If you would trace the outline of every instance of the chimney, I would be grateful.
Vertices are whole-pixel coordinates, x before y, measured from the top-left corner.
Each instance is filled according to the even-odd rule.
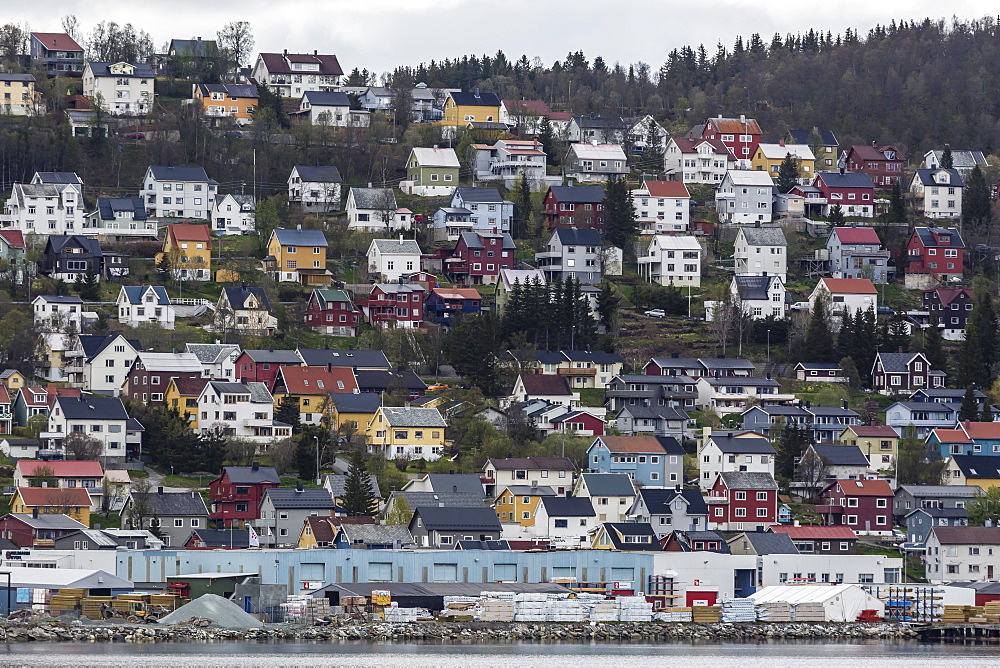
[[[784,147],[785,145],[785,141],[786,140],[782,139],[779,142],[779,146]]]
[[[873,140],[871,143],[872,147],[875,148],[877,147],[877,142]]]
[[[259,468],[260,466],[258,462],[253,462],[252,465],[252,471],[257,472],[255,471],[259,471]]]
[[[842,403],[842,408],[846,410],[847,409],[848,409],[849,404],[848,400],[843,400]]]
[[[767,372],[766,374],[766,378],[767,380],[771,380],[772,378],[771,372]]]
[[[479,99],[480,97],[480,89],[478,86],[475,90],[474,94],[475,98]]]
[[[743,114],[741,114],[740,117],[740,123],[744,125],[746,124],[746,116]]]
[[[296,227],[297,230],[301,230],[302,229],[301,224],[297,224]]]
[[[811,401],[806,400],[805,405],[806,409],[811,408]]]
[[[453,493],[458,493],[458,489],[457,485],[453,485]]]
[[[157,489],[157,494],[159,495],[163,495],[164,491],[164,488],[161,486],[160,485]]]
[[[870,420],[870,424],[869,426],[873,427],[877,426],[876,420],[877,419],[873,418]]]
[[[283,56],[286,57],[287,57],[288,51],[287,53],[287,49],[284,49],[283,52]]]
[[[318,50],[314,50],[314,57],[317,57],[318,55]]]
[[[301,481],[298,481],[296,487],[296,493],[301,493],[305,490],[303,490],[303,485]]]

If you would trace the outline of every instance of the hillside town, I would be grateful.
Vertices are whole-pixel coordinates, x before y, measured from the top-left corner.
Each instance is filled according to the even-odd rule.
[[[214,39],[172,39],[163,51],[85,41],[73,21],[28,34],[4,61],[0,143],[27,127],[32,146],[5,175],[0,231],[0,566],[17,601],[0,599],[0,609],[135,618],[217,593],[268,622],[326,614],[326,606],[379,608],[387,621],[415,621],[424,609],[487,621],[783,621],[847,621],[940,621],[950,606],[976,608],[1000,597],[1000,346],[996,303],[1000,249],[992,234],[1000,159],[981,146],[910,147],[892,137],[842,135],[827,127],[766,125],[747,107],[719,108],[689,128],[664,113],[605,113],[474,85],[456,88],[402,74],[377,76],[321,43],[310,53],[256,52],[248,23],[230,23]],[[833,613],[833,593],[850,603]]]

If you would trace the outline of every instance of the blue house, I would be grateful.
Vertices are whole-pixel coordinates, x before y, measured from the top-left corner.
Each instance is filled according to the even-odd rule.
[[[928,450],[945,458],[954,455],[1000,456],[1000,423],[990,422],[967,422],[961,422],[953,429],[936,429],[931,432],[927,439]]]
[[[894,403],[886,409],[886,425],[892,427],[905,434],[905,428],[913,427],[918,438],[925,439],[933,429],[943,428],[948,429],[954,429],[958,422],[958,405],[947,403],[912,401]]]
[[[450,325],[460,315],[478,314],[481,308],[482,299],[480,294],[475,288],[451,288],[433,287],[425,302],[425,309],[429,315],[431,321],[443,325]]]
[[[777,423],[788,425],[804,426],[809,424],[811,416],[805,409],[798,406],[780,405],[770,405],[766,406],[754,406],[742,413],[743,421],[743,430],[752,431],[768,436],[771,426]]]
[[[603,435],[596,438],[587,450],[588,468],[589,473],[625,473],[636,483],[652,487],[674,487],[683,484],[684,449],[674,437],[659,437],[651,435],[625,436],[611,436]]]
[[[923,547],[932,528],[936,526],[968,526],[968,511],[964,508],[921,508],[912,511],[905,517],[906,531],[906,542],[913,547]]]
[[[845,405],[840,407],[812,406],[807,402],[801,406],[777,405],[752,407],[743,413],[743,429],[768,435],[771,425],[780,422],[790,425],[796,425],[809,430],[811,440],[820,443],[837,441],[845,427],[859,424],[859,415]]]

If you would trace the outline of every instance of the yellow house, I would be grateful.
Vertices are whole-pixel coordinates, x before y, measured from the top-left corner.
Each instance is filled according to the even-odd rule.
[[[500,114],[500,100],[494,93],[481,93],[478,89],[472,93],[456,92],[451,92],[446,100],[443,112],[444,116],[438,123],[445,126],[466,128],[469,123],[494,123],[499,122]]]
[[[11,391],[11,395],[15,391],[26,387],[26,379],[21,372],[11,369],[6,369],[0,373],[0,383]]]
[[[0,73],[0,112],[16,116],[34,116],[39,107],[41,95],[35,92],[35,76],[28,74]]]
[[[868,459],[870,466],[878,470],[893,469],[900,437],[892,427],[884,426],[852,426],[846,428],[840,436],[840,442],[845,445],[855,445],[859,447]]]
[[[374,416],[368,423],[365,430],[369,452],[382,454],[389,460],[398,458],[436,460],[444,453],[446,422],[437,408],[410,408],[382,406],[378,408]]]
[[[381,395],[374,393],[361,393],[357,394],[347,393],[338,393],[330,395],[331,402],[332,428],[340,434],[352,433],[357,434],[364,434],[368,424],[373,420],[378,409],[381,405]]]
[[[752,158],[752,169],[760,171],[766,171],[774,178],[778,177],[781,164],[789,154],[796,159],[799,169],[799,177],[804,183],[813,180],[815,169],[815,158],[808,145],[788,144],[783,143],[777,144],[759,144]]]
[[[659,544],[655,533],[649,524],[633,523],[602,523],[590,531],[590,548],[601,550],[633,550],[638,551],[647,550],[659,550]]]
[[[293,282],[309,285],[327,286],[331,284],[333,276],[327,268],[327,260],[326,256],[328,243],[322,230],[296,228],[298,229],[279,229],[273,230],[268,242],[268,255],[265,259],[265,269],[278,282]]]
[[[32,515],[35,510],[40,514],[64,514],[88,526],[90,522],[90,511],[92,502],[89,494],[85,488],[79,487],[70,488],[44,487],[17,487],[10,504],[11,513]]]
[[[309,516],[304,520],[297,544],[297,549],[308,549],[327,548],[331,547],[336,533],[336,528],[333,524],[331,517],[319,516]]]
[[[166,257],[171,271],[177,279],[205,281],[211,280],[211,259],[212,243],[209,227],[203,224],[168,224],[163,248],[156,258],[158,264]]]
[[[956,485],[960,486],[969,485],[977,486],[984,490],[988,490],[992,487],[1000,487],[1000,478],[996,477],[998,473],[996,467],[990,468],[983,465],[980,460],[990,458],[983,458],[973,455],[950,456],[946,461],[945,467],[942,477],[942,483],[948,485]]]
[[[501,522],[516,522],[522,526],[534,526],[537,509],[543,496],[555,496],[555,491],[549,486],[525,485],[514,485],[506,487],[497,497],[493,507]]]
[[[272,389],[275,405],[279,405],[286,397],[290,397],[298,407],[301,423],[318,425],[327,417],[332,403],[329,398],[334,394],[354,394],[359,392],[355,375],[353,369],[348,367],[302,367],[284,366],[279,369]]]
[[[206,385],[211,379],[207,378],[193,378],[171,377],[164,394],[164,405],[171,409],[176,410],[188,423],[191,429],[196,430],[198,426],[197,415],[198,398]]]

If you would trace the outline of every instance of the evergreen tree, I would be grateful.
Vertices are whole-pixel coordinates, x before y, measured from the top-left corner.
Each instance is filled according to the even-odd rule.
[[[843,225],[845,218],[840,204],[835,204],[830,210],[828,217],[828,222],[833,226]]]
[[[547,116],[542,116],[539,125],[539,131],[537,137],[542,146],[542,150],[546,153],[547,164],[552,165],[558,165],[561,161],[561,156],[556,155],[556,143],[551,124]]]
[[[300,413],[298,401],[293,395],[286,395],[282,397],[274,411],[274,420],[280,422],[287,424],[292,426],[293,432],[298,433],[300,426]]]
[[[495,352],[502,350],[499,334],[500,328],[499,320],[491,313],[485,313],[475,318],[461,318],[450,329],[444,340],[444,353],[459,374],[482,391],[486,397],[497,397],[511,388],[501,386],[502,380]]]
[[[974,388],[970,384],[964,393],[959,412],[959,419],[963,421],[974,421],[978,418],[979,410]]]
[[[940,163],[940,167],[944,169],[953,169],[953,157],[951,149],[949,144],[946,144],[941,156]]]
[[[994,368],[997,362],[998,348],[997,322],[994,311],[992,297],[987,289],[977,289],[974,309],[966,324],[965,338],[960,347],[957,379],[961,386],[970,385],[984,389],[992,387],[994,376]]]
[[[831,362],[837,360],[833,344],[833,337],[830,325],[828,303],[825,295],[821,294],[814,302],[805,340],[805,350],[809,352],[812,358],[819,362]]]
[[[977,386],[982,377],[981,370],[983,366],[982,348],[980,343],[979,332],[975,319],[970,317],[967,322],[965,330],[965,338],[961,344],[958,357],[957,376],[956,381],[959,386]]]
[[[947,359],[943,349],[943,342],[941,333],[936,315],[931,315],[930,322],[928,327],[924,333],[924,340],[923,351],[932,369],[947,373],[948,370]]]
[[[865,387],[871,387],[871,373],[878,350],[877,323],[874,306],[870,306],[868,310],[856,312],[854,322],[855,327],[853,339],[854,343],[854,359]]]
[[[793,188],[798,185],[799,171],[798,161],[791,153],[787,153],[780,166],[777,181],[777,188],[779,193],[787,193]]]
[[[310,438],[304,437],[300,437],[295,452],[295,468],[297,471],[299,479],[304,480],[314,480],[317,474],[316,467],[316,443]]]
[[[849,358],[853,360],[854,350],[853,340],[854,320],[853,315],[850,309],[845,308],[842,314],[842,318],[841,327],[837,337],[837,355],[840,359]]]
[[[614,323],[616,319],[617,313],[621,300],[608,280],[602,282],[600,293],[597,300],[597,310],[601,323],[605,328],[605,332],[609,334],[613,334]]]
[[[609,178],[605,185],[604,214],[605,238],[608,243],[621,249],[627,256],[632,254],[631,242],[636,233],[636,214],[632,197],[624,178]]]
[[[962,218],[964,223],[974,225],[981,229],[988,228],[992,218],[991,199],[990,192],[983,173],[977,164],[972,171],[965,185],[962,201]]]
[[[894,183],[890,195],[888,217],[888,222],[898,224],[907,224],[907,215],[904,195],[902,189],[901,180],[897,179]]]
[[[349,516],[365,516],[372,515],[377,506],[374,492],[369,475],[359,454],[355,454],[348,469],[344,483],[344,493],[341,504]]]
[[[886,322],[885,333],[883,340],[882,350],[890,352],[903,351],[909,351],[910,339],[905,318],[901,311],[897,309]]]
[[[526,175],[523,171],[516,180],[511,193],[511,199],[514,205],[512,236],[516,239],[524,239],[528,237],[532,228],[531,224],[532,212],[531,189]]]

